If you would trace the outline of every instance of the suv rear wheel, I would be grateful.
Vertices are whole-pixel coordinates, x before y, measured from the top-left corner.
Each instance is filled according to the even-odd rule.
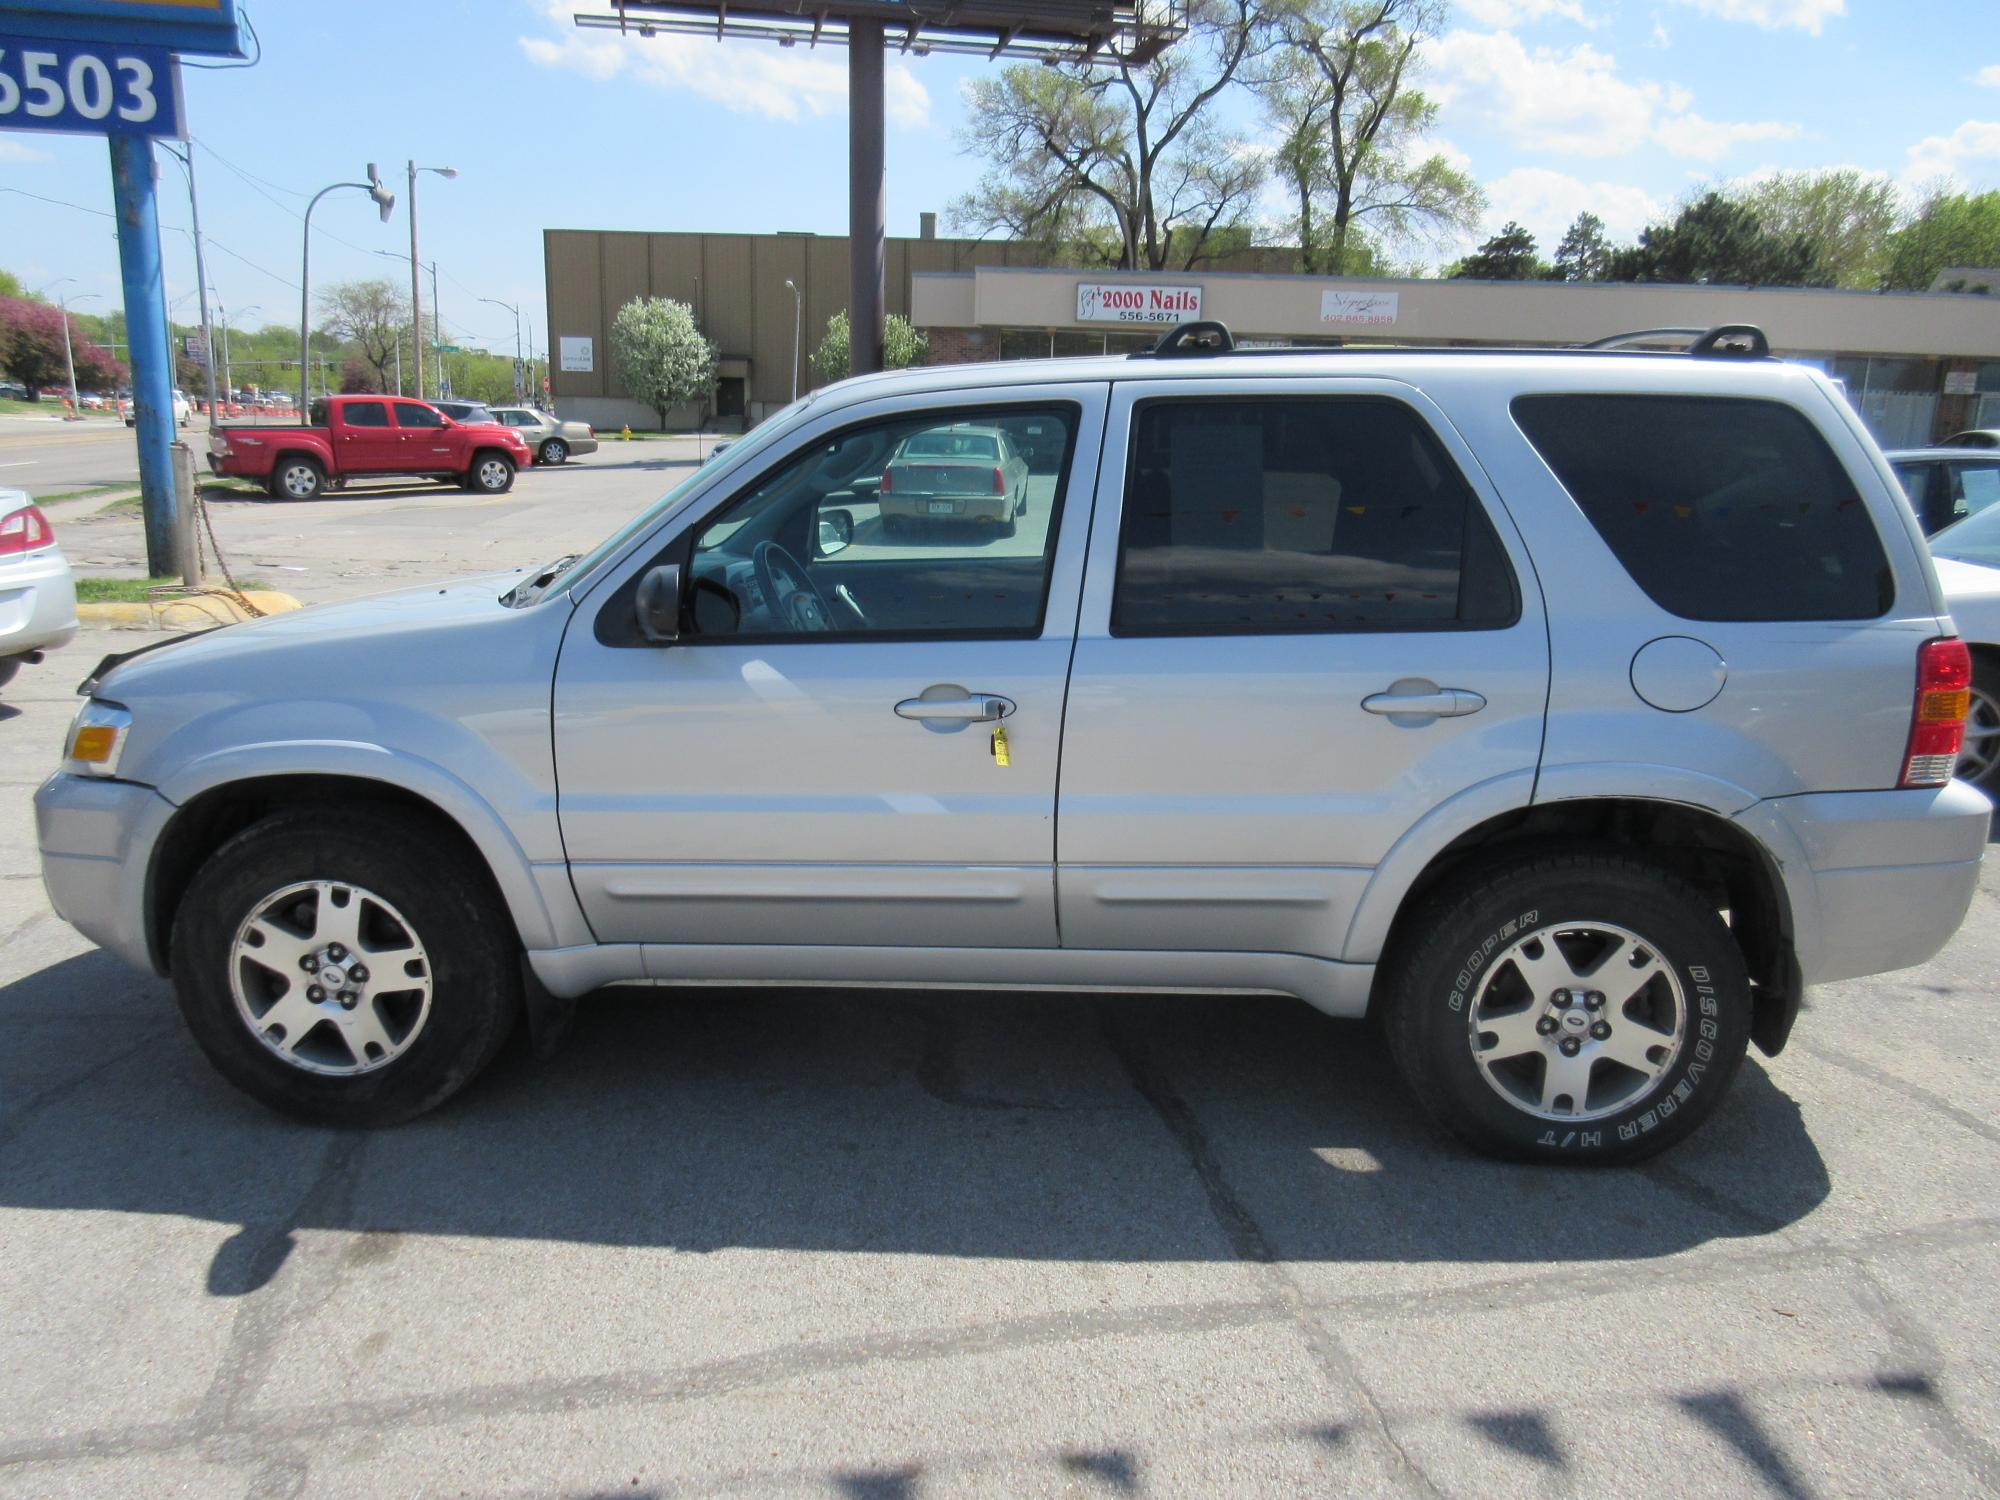
[[[1411,917],[1386,998],[1386,1033],[1401,1072],[1422,1103],[1451,1131],[1477,1150],[1507,1158],[1611,1163],[1642,1159],[1687,1136],[1720,1101],[1745,1056],[1751,1013],[1749,980],[1741,955],[1714,907],[1682,880],[1645,862],[1611,854],[1570,852],[1529,859],[1452,881]]]
[[[566,441],[552,436],[541,445],[538,461],[545,465],[559,465],[566,461],[569,452]]]
[[[186,891],[171,939],[178,1004],[193,1034],[213,1065],[231,1082],[272,1108],[327,1126],[381,1126],[407,1120],[441,1103],[481,1072],[503,1043],[521,1007],[520,981],[510,922],[481,869],[426,827],[382,813],[316,808],[275,813],[233,837],[202,866]],[[421,865],[407,856],[419,845],[425,850]]]
[[[300,456],[288,456],[280,461],[271,474],[269,487],[274,498],[299,500],[309,500],[316,497],[322,490],[325,480],[321,466],[311,458]]]

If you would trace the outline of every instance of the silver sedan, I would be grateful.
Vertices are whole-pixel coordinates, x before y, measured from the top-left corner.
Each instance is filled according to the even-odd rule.
[[[582,422],[560,420],[551,413],[524,406],[493,407],[493,417],[502,424],[516,430],[534,454],[535,464],[542,465],[562,464],[570,457],[595,452],[599,444],[592,427]]]

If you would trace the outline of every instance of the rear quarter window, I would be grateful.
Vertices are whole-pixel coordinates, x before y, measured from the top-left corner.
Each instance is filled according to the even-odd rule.
[[[1511,407],[1515,421],[1629,575],[1658,606],[1684,619],[1745,622],[1879,618],[1893,605],[1894,580],[1879,534],[1859,491],[1812,424],[1800,413],[1778,402],[1738,398],[1578,394],[1517,397]]]

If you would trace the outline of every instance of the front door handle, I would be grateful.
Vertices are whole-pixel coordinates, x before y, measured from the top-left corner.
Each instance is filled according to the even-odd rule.
[[[921,697],[906,699],[896,704],[894,710],[898,716],[911,720],[955,723],[964,723],[996,721],[1014,713],[1016,705],[1009,699],[992,694],[972,693],[961,696],[931,698]]]
[[[1478,693],[1467,689],[1439,688],[1430,691],[1415,693],[1388,691],[1370,695],[1362,700],[1362,709],[1373,714],[1395,717],[1457,717],[1475,713],[1486,706],[1486,699]]]

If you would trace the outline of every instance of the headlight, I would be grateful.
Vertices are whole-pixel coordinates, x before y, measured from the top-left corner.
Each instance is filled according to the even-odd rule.
[[[63,769],[67,774],[106,777],[114,777],[132,717],[128,710],[114,703],[93,699],[86,701],[74,718],[65,743]]]

